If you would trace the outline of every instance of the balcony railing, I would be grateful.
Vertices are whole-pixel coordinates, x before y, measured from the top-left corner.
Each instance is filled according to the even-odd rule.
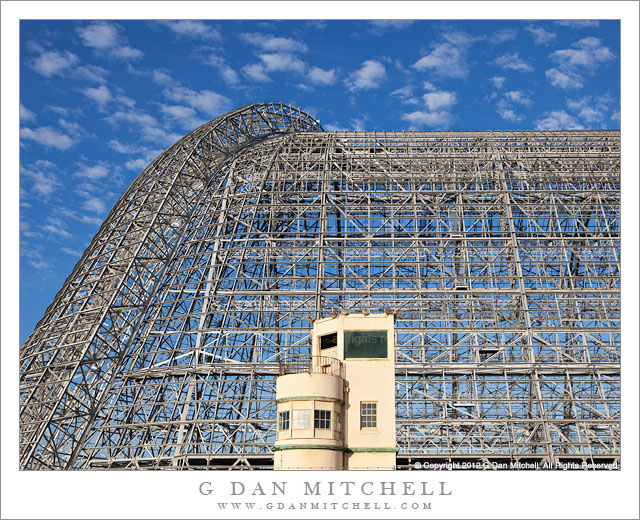
[[[314,356],[299,354],[293,355],[286,355],[279,361],[279,375],[295,374],[300,373],[319,373],[342,377],[345,378],[344,364],[339,360],[332,357],[322,356]]]

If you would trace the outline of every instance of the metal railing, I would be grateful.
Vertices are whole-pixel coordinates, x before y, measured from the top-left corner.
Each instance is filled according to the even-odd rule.
[[[302,354],[284,355],[279,362],[279,375],[295,374],[300,373],[321,373],[345,378],[344,363],[337,359],[332,357],[322,356],[314,356]]]

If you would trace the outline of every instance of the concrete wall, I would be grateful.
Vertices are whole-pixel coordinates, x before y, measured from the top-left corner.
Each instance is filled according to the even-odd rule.
[[[344,381],[341,377],[319,373],[302,373],[280,376],[276,382],[276,397],[278,417],[281,411],[289,411],[290,429],[282,431],[278,430],[274,451],[274,469],[343,470],[344,424]],[[294,410],[309,410],[310,414],[309,428],[294,430],[293,415]],[[331,411],[331,423],[329,429],[314,428],[314,410]],[[336,431],[336,413],[341,413],[341,431]]]
[[[345,469],[393,469],[395,465],[395,371],[394,348],[394,316],[385,314],[369,315],[356,314],[318,320],[314,325],[313,342],[313,356],[325,356],[330,351],[345,364],[345,378],[347,385],[345,393],[346,431],[345,446],[347,453],[345,460]],[[352,330],[359,331],[387,330],[387,358],[344,358],[344,332]],[[361,402],[375,402],[377,406],[377,428],[360,428],[360,406]],[[321,351],[319,337],[337,331],[337,348]]]

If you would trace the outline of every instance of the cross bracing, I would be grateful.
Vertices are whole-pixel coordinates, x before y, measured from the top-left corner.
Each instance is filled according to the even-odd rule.
[[[275,438],[275,380],[283,355],[310,354],[311,323],[331,312],[396,312],[396,416],[399,467],[408,460],[620,460],[620,336],[619,131],[473,132],[325,132],[312,117],[286,105],[270,103],[240,108],[194,130],[154,160],[123,194],[21,350],[21,466],[26,469],[117,468],[269,467]]]

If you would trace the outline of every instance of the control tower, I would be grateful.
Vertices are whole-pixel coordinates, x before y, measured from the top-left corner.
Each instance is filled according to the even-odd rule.
[[[277,427],[277,438],[274,448],[274,469],[334,470],[351,469],[369,470],[394,469],[397,449],[395,443],[394,344],[394,316],[385,314],[370,315],[356,314],[331,317],[316,321],[313,326],[312,357],[288,359],[281,366],[281,375],[276,379]]]

